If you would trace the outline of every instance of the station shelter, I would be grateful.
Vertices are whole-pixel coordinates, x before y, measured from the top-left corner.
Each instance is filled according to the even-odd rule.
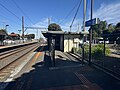
[[[50,46],[50,45],[54,39],[55,45],[55,50],[59,50],[65,52],[72,52],[73,48],[79,48],[79,45],[82,39],[83,35],[84,34],[73,32],[68,32],[64,31],[66,32],[60,31],[42,31],[43,36],[47,39],[47,43],[49,48]]]

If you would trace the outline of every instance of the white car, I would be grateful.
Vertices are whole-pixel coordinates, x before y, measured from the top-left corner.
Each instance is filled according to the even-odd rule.
[[[103,44],[104,42],[104,41],[99,41],[100,44]],[[105,41],[106,44],[107,43],[108,45],[109,41]]]
[[[3,42],[7,44],[15,44],[15,41],[11,40],[4,40]]]

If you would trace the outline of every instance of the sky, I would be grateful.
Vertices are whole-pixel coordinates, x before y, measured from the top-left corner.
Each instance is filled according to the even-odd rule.
[[[38,27],[47,28],[48,26],[48,18],[50,18],[50,23],[56,23],[60,25],[63,31],[69,31],[71,23],[75,14],[77,10],[78,5],[81,0],[0,0],[0,29],[5,28],[6,25],[10,25],[6,27],[8,28],[7,29],[8,33],[13,33],[11,32],[19,33],[19,31],[17,31],[22,29],[22,16],[24,16],[25,27]],[[93,18],[99,18],[103,21],[106,20],[108,24],[112,23],[115,24],[119,22],[120,22],[120,0],[94,0],[94,7],[93,14]],[[83,0],[82,0],[81,5],[78,12],[72,27],[72,31],[74,32],[78,31],[78,24],[79,26],[80,31],[83,23]],[[44,29],[27,29],[25,32],[25,34],[29,34],[33,33],[37,36],[35,37],[38,38],[40,37],[40,31],[44,31]],[[90,18],[90,1],[92,0],[87,0],[87,7],[86,16],[86,20],[89,20]]]

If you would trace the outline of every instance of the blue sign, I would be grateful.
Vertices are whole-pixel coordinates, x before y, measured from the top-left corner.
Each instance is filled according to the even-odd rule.
[[[86,27],[88,27],[92,25],[98,24],[100,21],[98,18],[94,18],[94,19],[86,21],[85,24]]]

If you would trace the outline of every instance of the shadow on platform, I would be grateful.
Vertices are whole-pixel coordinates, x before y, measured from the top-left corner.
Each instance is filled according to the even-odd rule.
[[[81,62],[66,59],[62,56],[61,55],[57,55],[56,62],[56,67],[51,67],[52,62],[50,58],[51,58],[48,51],[48,47],[46,46],[44,46],[44,49],[40,49],[43,47],[40,47],[34,51],[37,52],[44,52],[44,60],[36,63],[37,64],[32,65],[32,70],[28,71],[25,73],[24,73],[19,77],[10,82],[9,81],[9,85],[4,89],[7,90],[58,90],[58,89],[48,89],[48,88],[59,87],[64,87],[71,86],[73,89],[73,86],[78,85],[79,89],[78,87],[77,90],[86,90],[85,87],[83,89],[83,82],[76,76],[75,72],[77,72],[84,75],[89,77],[89,80],[93,81],[93,80],[97,82],[107,90],[112,90],[116,88],[119,90],[120,90],[119,86],[120,85],[113,82],[117,82],[112,78],[108,79],[106,75],[102,72],[98,70],[94,71],[96,70],[90,69],[89,71],[89,67],[87,67],[81,66]],[[7,82],[0,82],[3,83],[5,86],[7,83]],[[69,89],[65,89],[64,90],[71,90],[71,88],[67,88]],[[80,68],[83,71],[82,73],[80,70]],[[72,66],[76,66],[77,67],[72,67]],[[107,86],[111,86],[112,87],[107,87]],[[94,89],[97,90],[101,90],[99,89]],[[60,90],[63,90],[63,89],[59,89]],[[105,80],[109,80],[109,81],[107,81]],[[110,80],[112,81],[110,82],[109,82]],[[105,81],[105,83],[103,82]],[[102,78],[104,79],[101,79]]]
[[[52,63],[50,58],[52,57],[49,56],[48,47],[46,46],[45,45],[44,49],[40,49],[43,47],[40,47],[33,52],[42,52],[46,53],[44,55],[44,60],[40,62],[39,62],[32,66],[33,69],[23,74],[19,77],[8,83],[10,84],[8,85],[5,90],[38,90],[47,88],[58,87],[65,86],[80,85],[81,83],[80,81],[76,76],[71,70],[66,71],[63,67],[63,69],[57,69],[53,67],[51,67],[51,63]],[[78,63],[76,62],[67,60],[63,60],[59,58],[57,58],[56,63],[56,67],[57,67],[61,66],[60,67],[64,66],[75,65]]]

